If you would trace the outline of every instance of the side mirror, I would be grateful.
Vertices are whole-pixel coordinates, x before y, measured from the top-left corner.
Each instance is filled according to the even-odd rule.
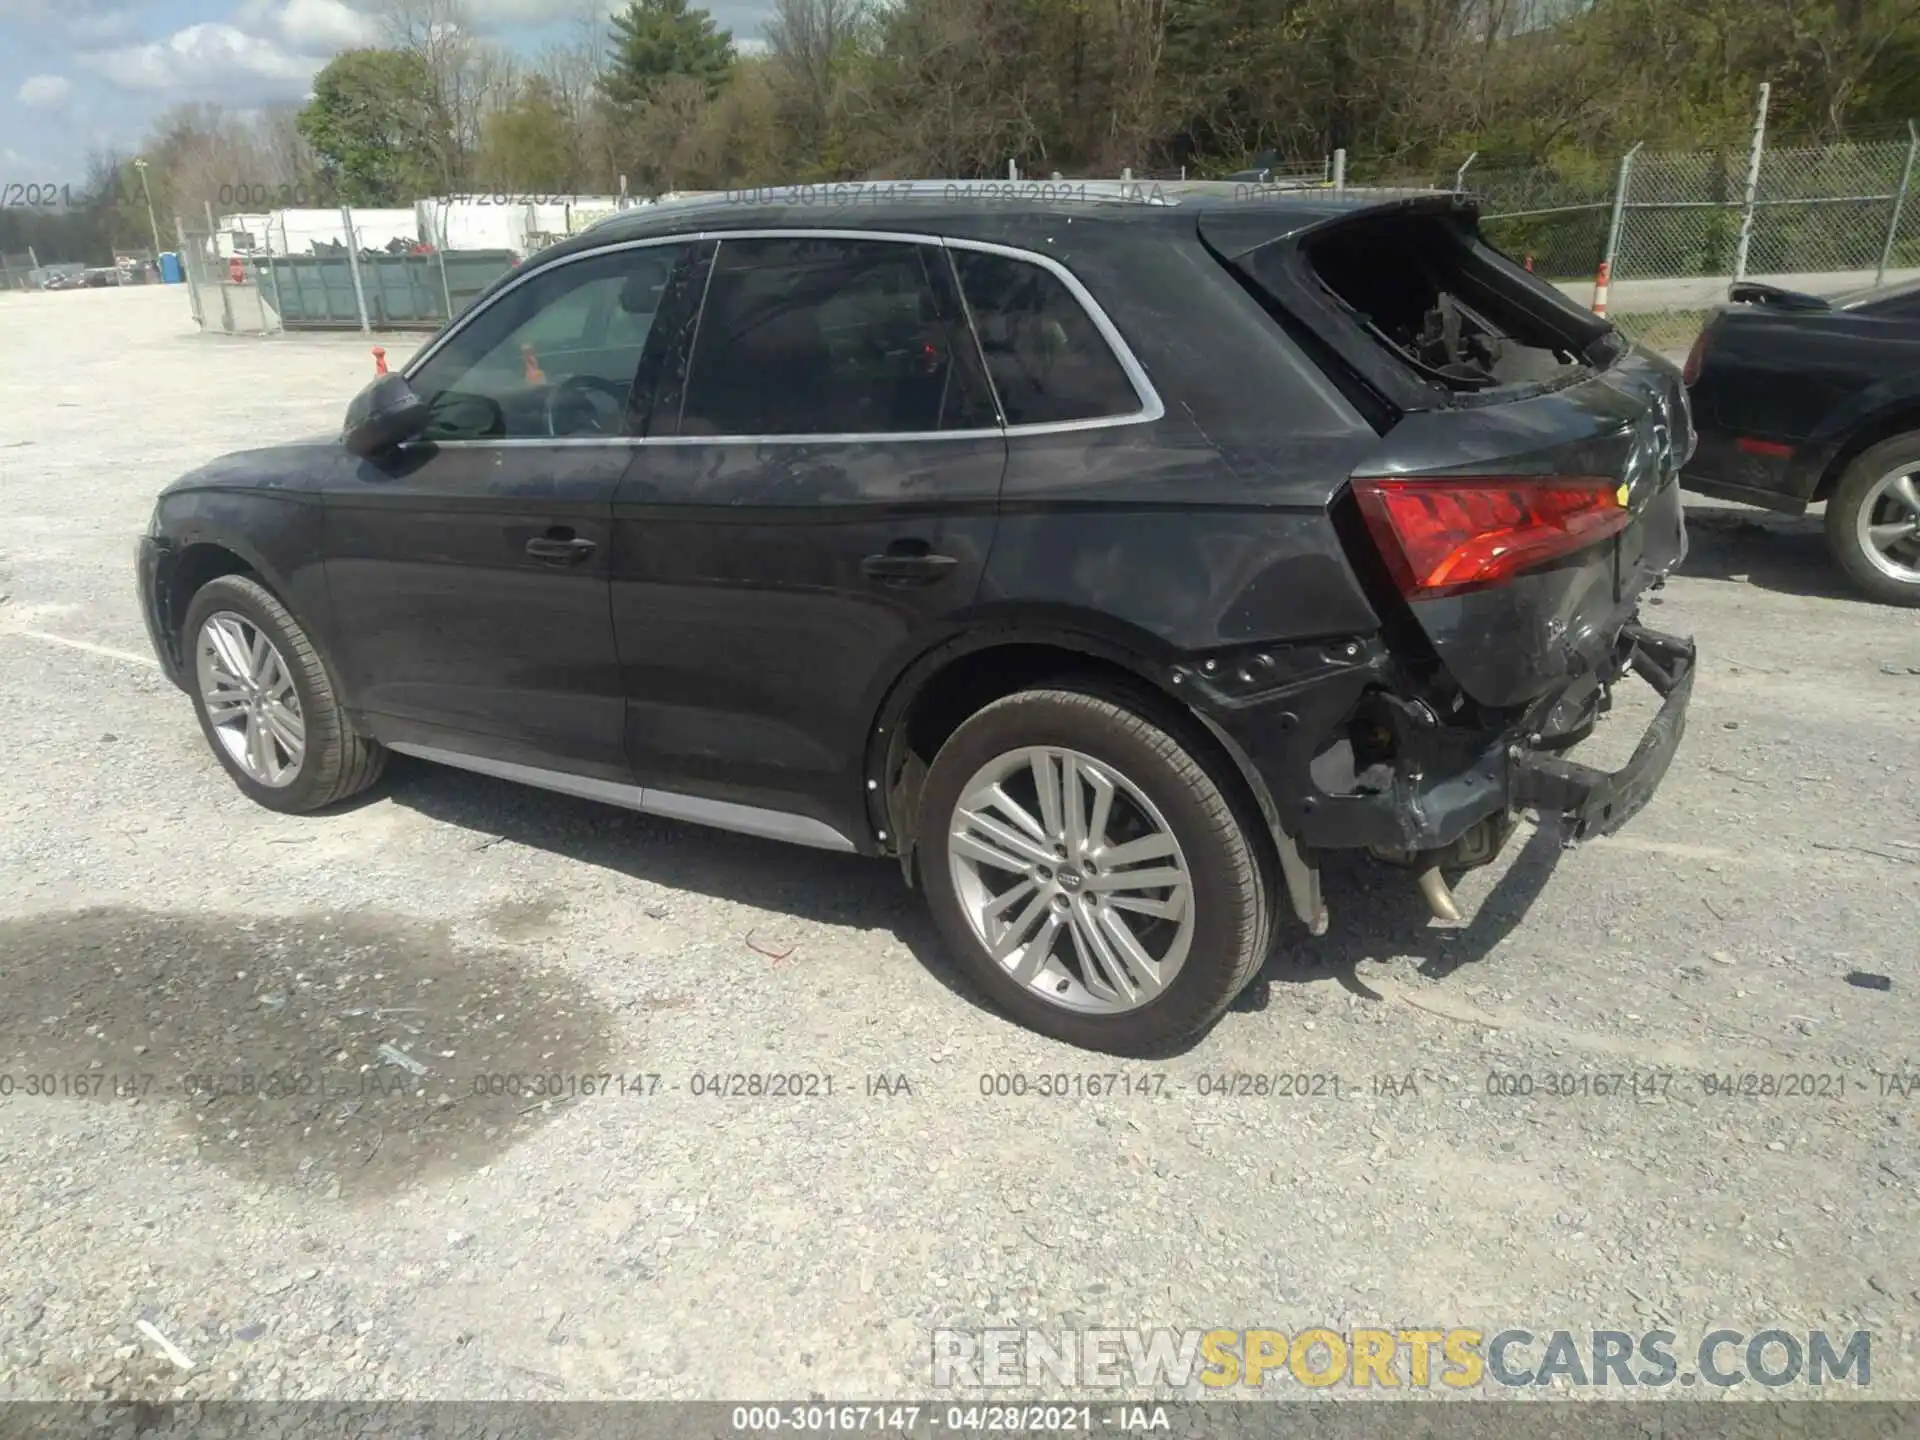
[[[388,451],[425,432],[430,407],[412,390],[404,375],[389,373],[374,378],[349,404],[342,436],[345,447],[352,453],[364,457]]]

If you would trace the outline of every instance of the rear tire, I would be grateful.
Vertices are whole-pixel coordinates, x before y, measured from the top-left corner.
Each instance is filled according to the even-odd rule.
[[[207,745],[243,793],[264,807],[285,813],[309,813],[339,802],[372,786],[384,769],[387,753],[378,743],[355,734],[340,706],[330,672],[310,639],[275,596],[250,577],[229,574],[206,583],[190,601],[182,630],[185,677]]]
[[[1266,956],[1272,912],[1263,853],[1244,822],[1229,781],[1223,783],[1149,706],[1087,688],[1021,691],[989,705],[964,722],[940,750],[924,784],[918,832],[924,885],[936,924],[956,961],[998,1009],[1027,1027],[1066,1043],[1115,1055],[1145,1057],[1170,1052],[1211,1026],[1244,989]],[[983,838],[989,851],[1014,865],[981,860]],[[1066,797],[1081,796],[1077,829]],[[1058,798],[1050,803],[1041,791],[1043,773]]]
[[[1920,510],[1902,497],[1920,493],[1920,431],[1894,437],[1860,454],[1847,468],[1826,505],[1826,536],[1835,560],[1856,588],[1879,603],[1907,607],[1920,606]],[[1913,526],[1906,538],[1874,542],[1903,524]]]

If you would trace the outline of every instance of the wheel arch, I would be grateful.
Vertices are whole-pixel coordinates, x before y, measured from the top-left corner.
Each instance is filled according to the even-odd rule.
[[[1183,699],[1178,686],[1174,652],[1155,636],[1126,637],[1060,620],[1046,620],[968,633],[933,646],[905,667],[888,691],[869,724],[861,778],[869,824],[884,849],[897,855],[909,884],[913,883],[920,790],[938,749],[968,717],[1003,696],[1050,682],[1102,682],[1151,708],[1227,787],[1265,863],[1282,871],[1293,892],[1299,855],[1282,827],[1270,792],[1246,753],[1220,727]]]
[[[1822,469],[1810,497],[1813,502],[1824,501],[1830,498],[1848,469],[1859,456],[1878,445],[1907,433],[1920,432],[1920,396],[1913,396],[1887,405],[1866,415],[1846,431],[1837,448]]]
[[[195,528],[182,531],[174,540],[174,557],[166,580],[170,605],[166,616],[177,637],[193,595],[210,581],[228,575],[243,574],[265,587],[291,611],[286,583],[257,548],[246,541],[227,534]]]
[[[171,561],[156,576],[156,610],[184,677],[189,648],[184,628],[194,596],[210,582],[229,576],[243,576],[264,588],[306,634],[329,666],[335,688],[357,733],[368,733],[339,667],[330,611],[317,564],[305,566],[299,579],[282,571],[261,547],[225,528],[183,524],[171,533]]]
[[[246,575],[273,590],[272,584],[262,576],[256,559],[223,542],[203,537],[185,537],[175,540],[152,575],[154,612],[160,623],[161,638],[168,647],[177,670],[183,675],[188,646],[184,632],[186,613],[198,591],[213,580],[228,575]]]

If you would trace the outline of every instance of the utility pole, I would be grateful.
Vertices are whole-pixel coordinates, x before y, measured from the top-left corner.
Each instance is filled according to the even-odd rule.
[[[1733,280],[1745,280],[1756,213],[1759,184],[1765,148],[1765,136],[1770,96],[1770,83],[1762,82],[1758,89],[1755,118],[1751,142]]]
[[[162,248],[149,185],[147,178],[147,162],[142,158],[137,158],[132,162],[140,177],[150,226],[150,232],[153,243],[154,265],[158,265],[158,256]]]
[[[1915,167],[1916,155],[1920,153],[1920,127],[1911,118],[1908,123],[1909,145],[1901,179],[1893,202],[1891,215],[1876,274],[1875,286],[1883,285],[1899,231],[1901,219]]]

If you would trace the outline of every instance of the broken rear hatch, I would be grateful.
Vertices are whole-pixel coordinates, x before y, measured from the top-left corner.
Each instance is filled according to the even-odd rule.
[[[1622,635],[1644,591],[1682,559],[1686,542],[1677,473],[1694,443],[1679,369],[1645,351],[1486,244],[1471,203],[1444,194],[1344,210],[1278,237],[1250,209],[1209,211],[1199,218],[1200,236],[1334,379],[1382,436],[1333,505],[1343,540],[1399,654],[1418,666],[1423,653],[1481,708],[1522,707],[1581,680],[1618,673]]]

